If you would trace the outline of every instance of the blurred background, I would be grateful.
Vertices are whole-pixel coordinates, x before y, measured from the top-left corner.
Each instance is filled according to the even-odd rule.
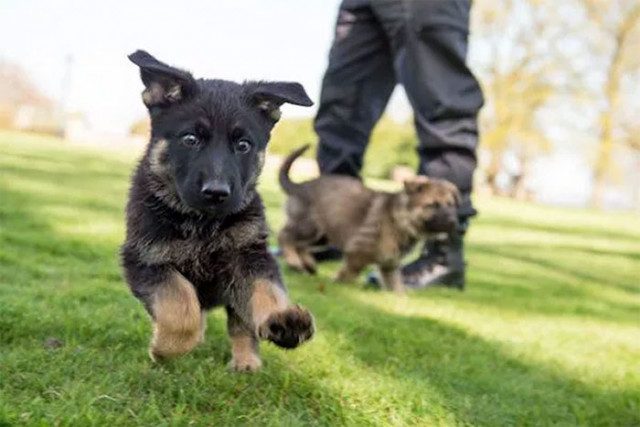
[[[136,69],[125,57],[137,48],[144,48],[162,60],[196,71],[196,75],[229,79],[284,79],[301,81],[316,102],[333,34],[339,0],[272,1],[248,0],[175,3],[160,1],[115,2],[4,0],[0,12],[0,128],[58,135],[73,143],[100,145],[115,150],[138,149],[144,145],[149,127],[139,94],[142,88]],[[475,0],[472,12],[469,63],[483,85],[486,101],[481,118],[482,130],[476,191],[557,205],[590,206],[606,209],[640,210],[640,2],[636,0]],[[402,176],[416,165],[415,140],[410,108],[401,87],[397,89],[368,150],[364,173],[369,177],[384,178]],[[311,126],[314,110],[288,106],[276,131],[270,153],[280,155],[305,142],[317,142]]]

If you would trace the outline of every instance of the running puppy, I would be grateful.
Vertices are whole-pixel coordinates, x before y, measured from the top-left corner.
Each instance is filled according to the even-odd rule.
[[[323,238],[343,252],[345,262],[335,279],[339,281],[352,281],[368,264],[378,264],[386,287],[401,293],[404,289],[399,269],[401,258],[412,249],[416,242],[430,233],[453,231],[457,225],[456,207],[459,202],[459,193],[456,187],[448,181],[418,176],[405,182],[403,191],[396,193],[377,192],[367,188],[358,179],[339,175],[323,175],[316,179],[298,184],[292,182],[288,176],[291,165],[309,146],[305,146],[290,153],[281,166],[279,178],[282,188],[289,197],[286,205],[287,223],[279,234],[279,241],[286,264],[296,270],[315,273],[315,261],[309,247]]]
[[[314,332],[313,318],[305,308],[290,304],[276,263],[266,248],[267,230],[262,201],[255,188],[264,160],[264,154],[271,130],[281,115],[279,107],[284,103],[308,106],[313,104],[300,84],[285,82],[246,82],[242,84],[222,80],[194,79],[190,73],[163,63],[144,51],[137,51],[128,57],[139,69],[145,88],[141,95],[151,117],[151,137],[146,152],[133,175],[127,208],[127,236],[120,253],[125,277],[134,295],[142,301],[152,320],[153,332],[149,352],[153,361],[189,352],[204,339],[206,310],[223,305],[227,312],[228,331],[232,342],[231,368],[238,371],[255,371],[261,366],[257,341],[268,340],[283,348],[294,348],[311,338]]]

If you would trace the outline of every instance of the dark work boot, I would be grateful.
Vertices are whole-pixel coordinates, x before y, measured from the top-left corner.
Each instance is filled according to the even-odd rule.
[[[421,254],[416,260],[404,266],[401,270],[404,284],[410,288],[419,289],[437,285],[442,285],[463,290],[465,285],[465,265],[463,251],[463,239],[465,226],[449,234],[432,238],[427,241]]]

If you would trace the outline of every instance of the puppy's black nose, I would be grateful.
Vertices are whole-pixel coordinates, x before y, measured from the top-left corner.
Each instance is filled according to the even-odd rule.
[[[215,181],[209,181],[204,183],[201,189],[201,193],[204,198],[209,201],[213,203],[218,204],[223,202],[229,197],[231,192],[229,184],[223,182],[214,180]]]

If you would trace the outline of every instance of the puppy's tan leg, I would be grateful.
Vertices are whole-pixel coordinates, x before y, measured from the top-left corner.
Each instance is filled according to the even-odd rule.
[[[315,329],[313,319],[309,311],[297,305],[291,306],[281,284],[265,279],[257,279],[253,285],[250,306],[252,324],[259,338],[269,340],[282,348],[294,348],[312,337]]]
[[[299,254],[302,261],[304,267],[307,272],[311,274],[316,274],[317,271],[315,258],[307,248],[299,250]]]
[[[231,337],[232,345],[232,359],[230,363],[230,368],[235,371],[240,372],[255,372],[261,368],[262,364],[258,351],[258,339],[252,335],[238,335]]]
[[[282,230],[278,236],[278,242],[282,251],[282,257],[289,268],[298,271],[305,271],[314,275],[316,271],[316,261],[307,248],[307,241],[303,239],[296,239],[296,236],[300,233],[292,225],[288,224]]]
[[[281,244],[282,255],[288,267],[299,272],[306,272],[311,274],[315,274],[317,270],[316,267],[316,263],[315,259],[309,250],[305,248],[298,248],[288,244]]]
[[[335,277],[335,281],[344,283],[353,282],[358,276],[367,263],[364,259],[356,254],[346,253],[344,256],[344,262],[342,266]]]
[[[304,262],[297,249],[293,245],[286,243],[281,243],[280,247],[282,251],[283,258],[288,267],[296,271],[301,272],[306,271],[305,267]]]
[[[353,269],[346,263],[344,263],[336,275],[334,279],[335,282],[346,283],[353,282],[357,277],[360,272]]]
[[[260,369],[262,363],[259,354],[259,345],[257,336],[250,326],[245,323],[231,308],[227,307],[228,318],[227,316],[228,331],[230,336],[232,348],[232,358],[229,364],[229,368],[238,372],[254,372]]]
[[[232,341],[232,351],[233,355],[230,365],[232,369],[243,371],[253,371],[258,369],[261,364],[258,352],[258,339],[264,339],[269,340],[280,347],[293,348],[311,338],[314,333],[314,325],[313,318],[309,311],[297,305],[292,306],[289,301],[284,288],[278,280],[277,267],[273,259],[272,270],[267,272],[272,279],[260,278],[246,284],[248,289],[239,289],[235,297],[229,301],[227,308],[228,316],[229,334]]]
[[[305,271],[315,275],[316,269],[316,265],[315,260],[309,250],[309,246],[319,239],[321,235],[318,228],[314,222],[308,218],[300,218],[297,220],[290,218],[279,234],[278,240],[283,253],[283,257],[287,265],[291,268],[297,271]]]
[[[305,271],[304,263],[297,249],[296,242],[293,236],[295,235],[295,231],[289,223],[281,230],[278,236],[278,242],[282,251],[283,258],[288,267],[296,271]]]
[[[380,270],[381,272],[383,282],[387,289],[395,292],[399,294],[405,293],[405,287],[402,281],[402,277],[399,269],[395,266],[386,267],[381,266]]]
[[[259,279],[252,282],[248,300],[236,300],[233,305],[227,307],[229,333],[232,343],[232,359],[230,363],[230,368],[236,371],[252,372],[258,370],[261,365],[258,344],[258,339],[267,339],[284,348],[293,348],[312,337],[314,330],[313,319],[309,311],[298,306],[291,306],[284,290],[279,283],[266,279]]]
[[[193,285],[178,272],[172,271],[163,283],[159,284],[151,300],[151,309],[153,320],[153,334],[149,352],[152,359],[156,360],[179,355],[188,352],[196,346],[203,336],[203,328],[201,308]]]

